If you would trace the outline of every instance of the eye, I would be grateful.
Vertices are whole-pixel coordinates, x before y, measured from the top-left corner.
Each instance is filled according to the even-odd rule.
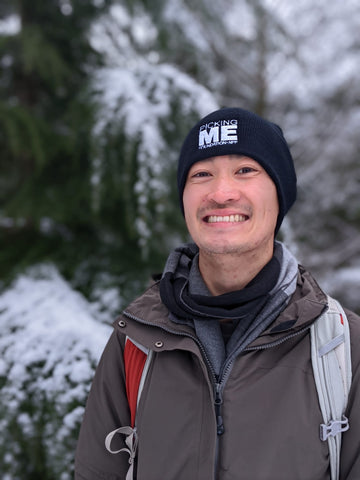
[[[192,175],[193,178],[198,178],[210,176],[210,173],[205,171],[199,171],[201,172],[197,172]]]
[[[244,174],[251,173],[255,171],[255,169],[251,167],[247,166],[243,167],[242,167],[236,171],[238,172],[236,173]]]

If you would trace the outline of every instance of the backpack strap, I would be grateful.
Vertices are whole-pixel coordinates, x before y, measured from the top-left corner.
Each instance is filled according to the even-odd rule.
[[[328,441],[329,447],[331,479],[335,480],[339,479],[340,464],[341,434],[349,429],[349,423],[345,414],[352,377],[351,365],[350,336],[348,321],[345,312],[337,301],[328,296],[328,308],[312,325],[310,329],[311,339],[311,352],[313,371],[319,399],[320,406],[324,422],[320,426],[320,440]]]
[[[125,453],[129,454],[129,467],[125,480],[133,480],[134,476],[134,462],[136,457],[138,440],[136,430],[136,416],[137,406],[139,402],[151,360],[153,352],[127,336],[124,351],[124,361],[125,375],[126,391],[131,417],[131,426],[120,427],[110,432],[105,439],[105,446],[108,452],[112,454]],[[113,438],[117,434],[125,435],[125,441],[126,447],[116,450],[112,450],[111,446]]]
[[[137,450],[137,444],[138,440],[136,434],[136,430],[129,426],[125,426],[116,429],[112,431],[106,436],[105,441],[105,447],[109,453],[114,454],[123,453],[127,453],[129,456],[129,461],[128,459],[129,467],[125,479],[126,480],[134,480],[134,461],[136,456]],[[126,447],[116,450],[112,450],[111,445],[113,439],[116,434],[121,434],[126,436],[125,441]]]

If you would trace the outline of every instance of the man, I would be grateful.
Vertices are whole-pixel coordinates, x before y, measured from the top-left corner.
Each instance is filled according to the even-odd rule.
[[[178,186],[182,210],[193,242],[179,247],[170,254],[161,279],[128,307],[114,325],[115,329],[100,361],[89,397],[79,439],[76,458],[76,478],[90,480],[135,478],[142,480],[330,480],[329,445],[318,437],[322,419],[311,361],[309,328],[327,308],[327,297],[312,277],[296,260],[284,245],[274,240],[284,217],[296,199],[296,176],[291,155],[279,126],[243,109],[231,108],[213,112],[196,124],[186,138],[179,157]],[[351,328],[353,380],[346,412],[351,428],[342,435],[340,479],[360,480],[360,394],[358,384],[360,353],[360,319],[353,312],[346,312]],[[149,352],[142,391],[136,410],[136,428],[129,428],[135,423],[125,382],[136,382],[124,365],[124,352],[130,344]]]

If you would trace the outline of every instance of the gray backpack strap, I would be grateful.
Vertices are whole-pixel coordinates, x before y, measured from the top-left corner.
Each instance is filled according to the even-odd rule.
[[[114,430],[107,435],[105,439],[105,446],[108,452],[112,454],[126,453],[130,456],[128,461],[129,465],[125,480],[134,480],[134,463],[137,451],[137,445],[138,441],[135,428],[134,429],[129,426],[124,426],[126,427],[121,427]],[[116,434],[122,434],[126,436],[125,441],[126,447],[114,451],[111,447],[112,440]]]
[[[319,402],[324,422],[320,426],[320,440],[328,441],[330,458],[331,480],[338,480],[340,467],[341,434],[350,428],[345,414],[352,377],[349,327],[346,315],[340,304],[329,296],[328,298],[329,309],[317,319],[311,327],[311,353],[314,376],[319,398]]]

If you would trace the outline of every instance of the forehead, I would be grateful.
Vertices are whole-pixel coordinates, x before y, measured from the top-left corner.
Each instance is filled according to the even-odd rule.
[[[207,158],[207,159],[200,160],[192,165],[190,169],[191,170],[202,166],[206,166],[213,165],[217,167],[221,167],[223,165],[232,164],[245,163],[256,166],[258,168],[263,169],[263,167],[255,160],[250,157],[243,155],[231,154],[233,155],[216,156]]]

